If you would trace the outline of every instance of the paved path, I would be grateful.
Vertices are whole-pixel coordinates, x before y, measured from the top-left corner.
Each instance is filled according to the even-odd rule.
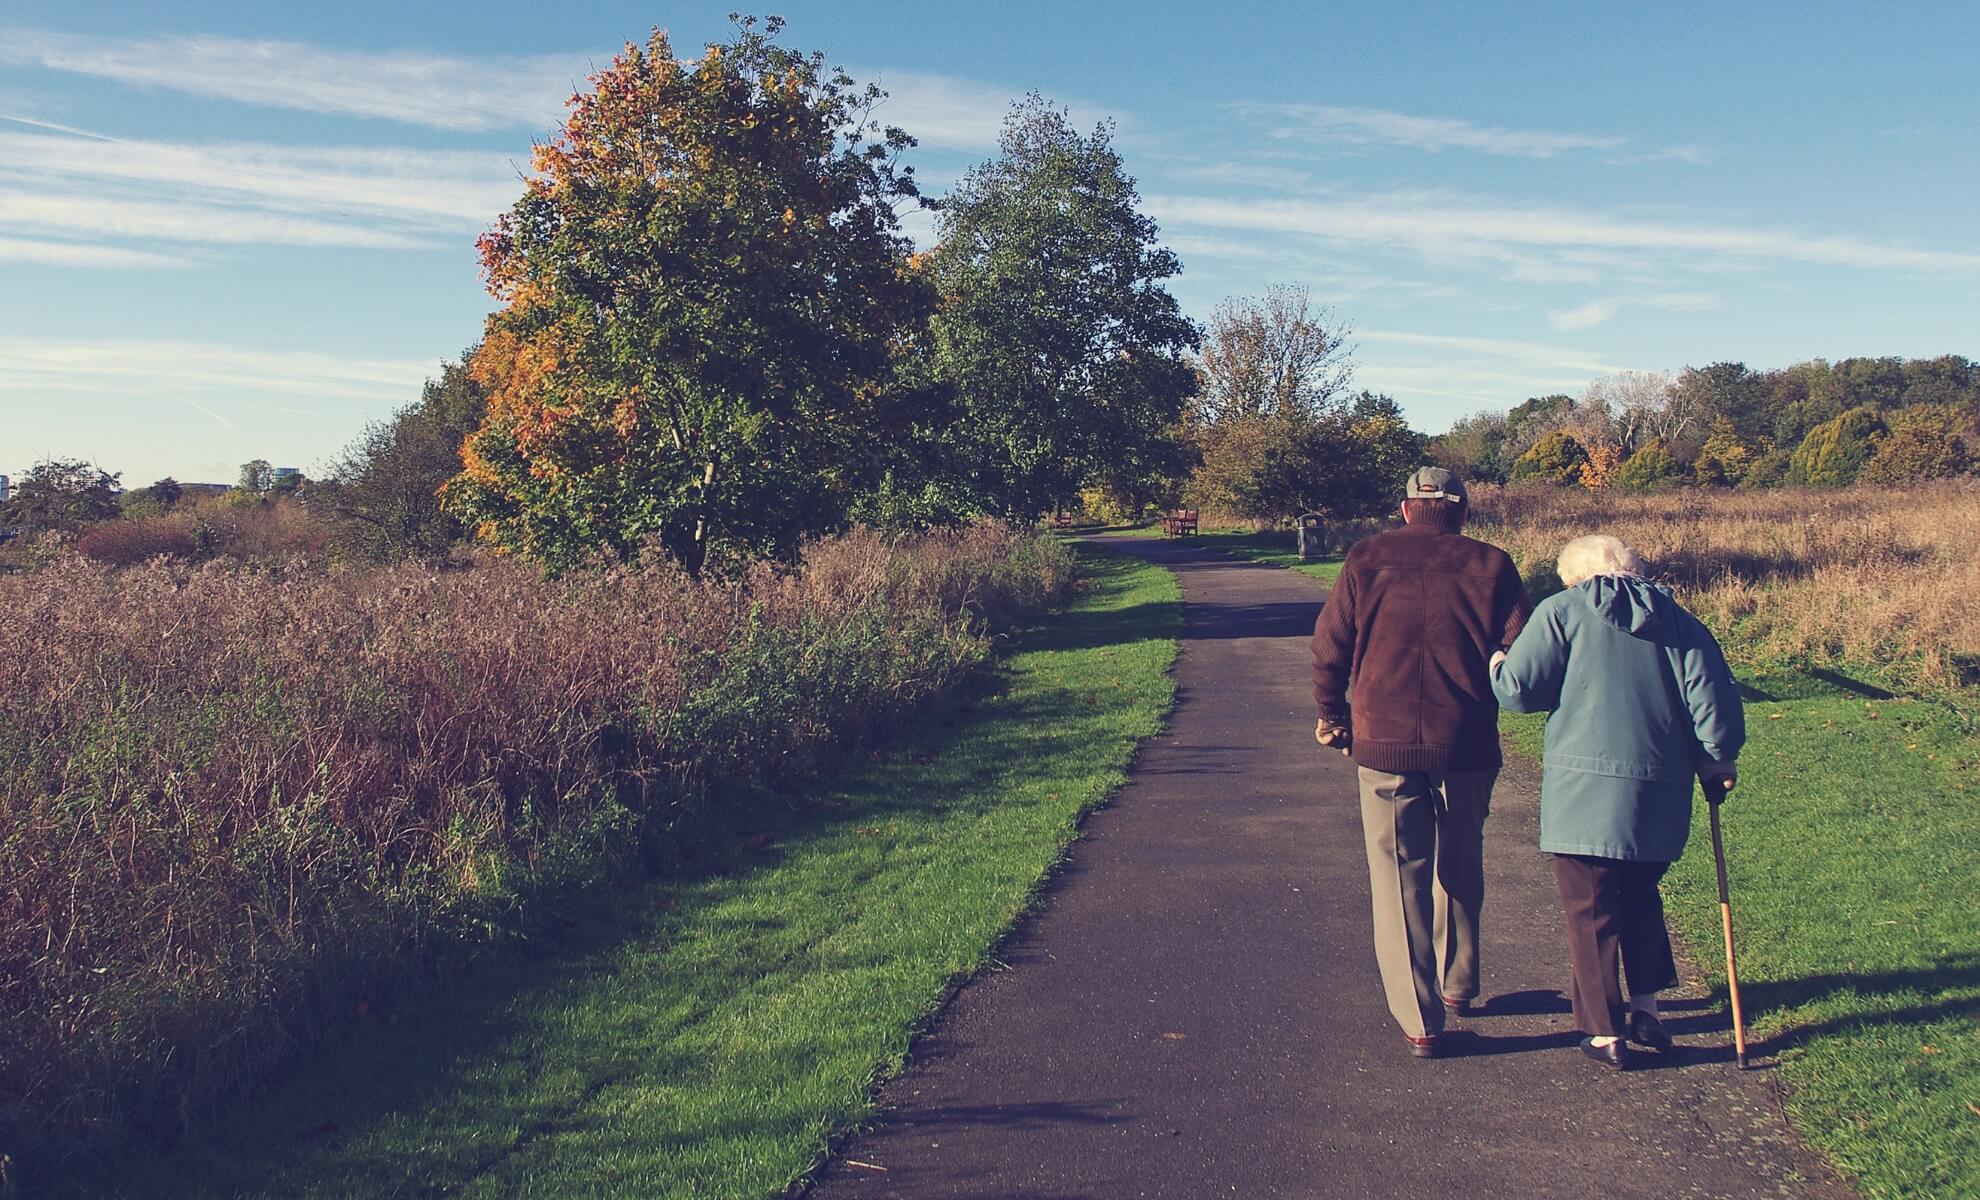
[[[1537,778],[1515,765],[1502,777],[1488,828],[1482,1015],[1461,1021],[1468,1056],[1415,1061],[1384,1008],[1370,945],[1367,883],[1352,766],[1315,748],[1305,642],[1326,589],[1317,580],[1179,543],[1123,539],[1114,544],[1177,571],[1188,603],[1178,706],[1169,729],[1143,749],[1129,786],[1094,816],[1042,906],[999,955],[1011,969],[989,973],[961,991],[915,1050],[910,1070],[883,1090],[884,1117],[823,1172],[812,1200],[973,1198],[1288,1197],[1726,1197],[1843,1195],[1785,1129],[1769,1074],[1732,1069],[1724,1020],[1698,1003],[1679,1001],[1669,1025],[1694,1052],[1681,1064],[1617,1075],[1580,1057],[1562,991],[1569,974],[1549,865],[1536,849]]]

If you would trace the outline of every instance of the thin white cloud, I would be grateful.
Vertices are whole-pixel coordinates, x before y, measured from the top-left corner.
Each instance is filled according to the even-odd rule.
[[[920,146],[938,150],[983,151],[995,148],[1004,121],[1014,103],[1024,98],[1025,90],[956,76],[890,68],[848,68],[848,73],[861,84],[874,83],[887,93],[887,99],[874,111],[873,118],[883,125],[898,126],[917,139]],[[1119,112],[1109,113],[1090,103],[1047,95],[1047,100],[1064,108],[1073,127],[1084,130],[1111,115],[1124,129],[1129,123]]]
[[[0,236],[0,262],[13,262],[78,269],[168,269],[192,265],[188,259],[149,251],[116,246]]]
[[[106,180],[144,190],[145,194],[218,195],[322,215],[375,214],[402,221],[459,229],[481,227],[511,203],[521,190],[517,168],[508,156],[487,152],[368,147],[301,147],[262,143],[222,143],[206,145],[108,138],[85,130],[69,130],[73,136],[0,132],[0,178],[33,182],[38,188],[88,188]]]
[[[89,198],[75,194],[59,196],[0,189],[0,226],[59,232],[70,235],[146,239],[230,245],[267,244],[385,249],[421,247],[424,241],[406,234],[348,223],[214,205]]]
[[[0,64],[28,65],[253,105],[389,120],[457,131],[482,131],[516,127],[547,128],[560,118],[563,103],[592,69],[584,53],[471,59],[417,52],[360,52],[299,43],[201,34],[127,39],[14,29],[0,33]]]
[[[1612,151],[1626,146],[1628,138],[1489,126],[1454,118],[1421,116],[1380,109],[1292,104],[1239,106],[1241,111],[1277,117],[1289,122],[1271,131],[1278,138],[1311,138],[1361,144],[1395,145],[1431,152],[1457,148],[1502,156],[1549,158],[1576,151]]]
[[[1551,370],[1598,375],[1619,373],[1627,368],[1608,363],[1580,349],[1515,340],[1456,335],[1443,335],[1393,330],[1356,330],[1354,337],[1359,341],[1397,347],[1432,349],[1445,355],[1456,353],[1494,359],[1506,359]]]
[[[1572,308],[1548,312],[1548,319],[1555,328],[1569,332],[1589,328],[1608,322],[1625,307],[1644,307],[1672,311],[1699,311],[1718,307],[1717,297],[1704,293],[1681,292],[1599,298]]]
[[[1697,225],[1630,219],[1576,209],[1501,206],[1405,193],[1359,200],[1327,201],[1273,199],[1246,201],[1194,196],[1153,196],[1146,206],[1163,224],[1295,234],[1342,243],[1373,244],[1434,255],[1442,253],[1507,261],[1537,251],[1548,255],[1593,249],[1639,252],[1706,260],[1778,260],[1820,265],[1941,273],[1980,271],[1980,253],[1935,251],[1873,242],[1851,237],[1812,235],[1767,228]]]
[[[352,358],[323,352],[257,350],[219,344],[143,339],[78,339],[0,338],[0,391],[81,392],[163,397],[191,402],[229,391],[300,398],[354,400],[370,404],[409,400],[435,369],[430,362]]]

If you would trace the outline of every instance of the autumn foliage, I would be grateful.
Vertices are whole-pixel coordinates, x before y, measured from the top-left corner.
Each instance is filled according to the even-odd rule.
[[[801,536],[835,528],[884,470],[889,444],[918,398],[897,380],[899,361],[934,303],[896,223],[895,206],[917,197],[910,171],[893,163],[912,140],[867,119],[881,94],[773,42],[775,18],[761,31],[744,19],[735,40],[684,63],[662,32],[627,49],[570,101],[570,115],[556,138],[538,148],[524,194],[478,243],[488,286],[501,303],[469,368],[488,398],[487,420],[464,446],[465,472],[449,486],[449,504],[485,542],[564,568],[604,549],[628,559],[650,542],[696,573],[710,556],[792,555]]]

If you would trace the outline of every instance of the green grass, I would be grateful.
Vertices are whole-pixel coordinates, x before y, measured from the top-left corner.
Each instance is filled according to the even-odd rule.
[[[1868,1198],[1980,1196],[1980,912],[1973,893],[1980,878],[1980,750],[1960,713],[1937,701],[1893,699],[1825,671],[1826,679],[1791,673],[1749,680],[1749,745],[1741,757],[1741,784],[1722,812],[1744,1004],[1756,1053],[1778,1052],[1788,1111],[1803,1133],[1849,1174]],[[1697,800],[1692,843],[1666,883],[1669,917],[1694,962],[1723,997],[1724,977],[1717,895],[1704,802]],[[1538,757],[1542,718],[1505,714],[1503,725],[1516,747]]]
[[[1074,606],[1022,635],[1015,653],[976,692],[941,707],[790,812],[784,827],[739,849],[696,879],[629,889],[567,927],[537,954],[490,966],[423,1011],[367,1020],[352,1044],[305,1062],[272,1095],[213,1125],[220,1131],[159,1161],[129,1164],[75,1185],[92,1196],[548,1196],[760,1197],[778,1194],[818,1163],[830,1140],[870,1112],[873,1082],[900,1070],[912,1035],[1024,911],[1076,832],[1081,815],[1116,790],[1138,742],[1157,731],[1171,701],[1181,593],[1168,573],[1124,557],[1088,552],[1087,588]]]
[[[1285,567],[1332,584],[1338,576],[1343,560],[1339,556],[1304,563],[1299,557],[1294,532],[1286,530],[1255,531],[1237,528],[1214,529],[1205,527],[1189,541],[1234,554],[1240,557]],[[1164,537],[1160,525],[1135,527],[1122,532],[1139,537]]]

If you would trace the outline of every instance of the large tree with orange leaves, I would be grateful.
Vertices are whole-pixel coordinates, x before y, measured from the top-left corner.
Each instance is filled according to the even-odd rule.
[[[934,296],[898,227],[895,208],[918,197],[910,169],[895,166],[910,137],[869,119],[880,93],[775,42],[781,22],[739,19],[735,39],[681,62],[661,31],[623,53],[570,102],[570,115],[555,139],[538,147],[524,194],[478,243],[490,291],[502,302],[469,369],[488,394],[488,418],[463,446],[464,472],[448,485],[447,502],[488,542],[565,569],[604,549],[626,558],[655,543],[695,573],[715,557],[789,553],[803,535],[834,527],[886,472],[890,451],[927,407],[900,370],[924,330]]]

